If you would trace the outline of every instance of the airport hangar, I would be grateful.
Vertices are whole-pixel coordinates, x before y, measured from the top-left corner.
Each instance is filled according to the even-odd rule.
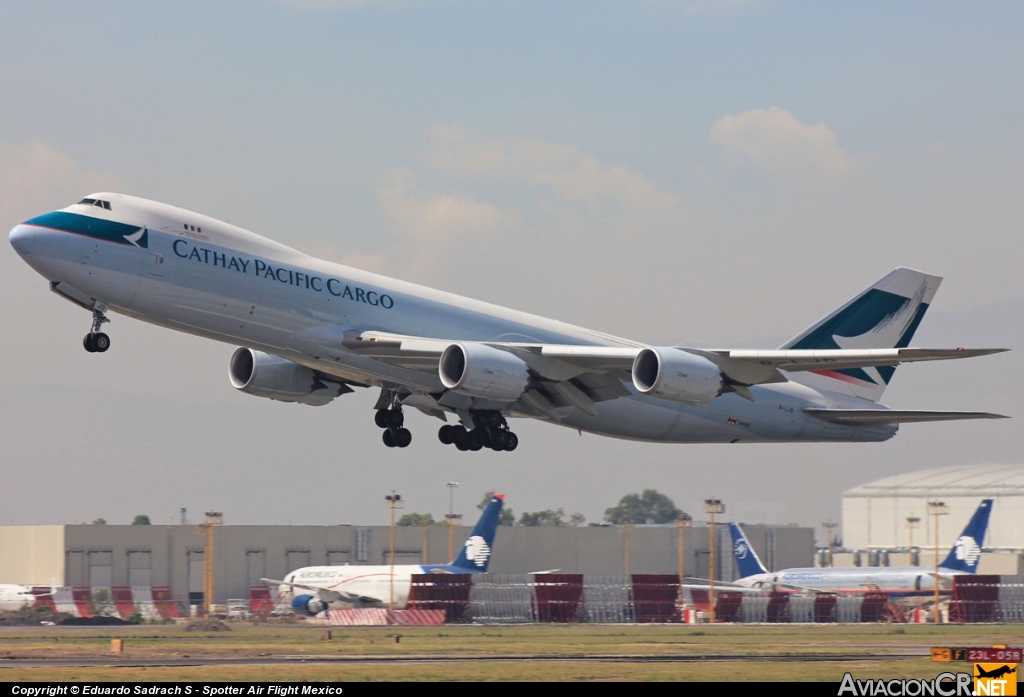
[[[934,565],[935,517],[929,514],[928,502],[941,501],[948,507],[948,514],[939,516],[938,548],[940,561],[945,558],[982,500],[989,497],[994,501],[978,570],[980,574],[1024,574],[1022,555],[1024,548],[1024,465],[1008,464],[978,464],[927,469],[888,477],[855,487],[845,492],[842,499],[842,546],[847,552],[834,555],[836,566],[860,565],[903,566],[917,561],[924,566]],[[907,518],[919,518],[912,529]],[[913,543],[916,553],[911,550],[911,534]]]
[[[184,604],[202,604],[204,540],[196,525],[39,525],[31,526],[0,526],[0,582],[32,586],[169,587],[172,599]],[[261,578],[281,579],[291,570],[310,565],[389,564],[389,527],[380,526],[219,525],[214,529],[214,602],[249,597],[251,586],[265,586]],[[489,571],[493,574],[521,574],[558,569],[562,573],[617,575],[626,574],[626,549],[630,574],[678,574],[679,529],[671,524],[630,526],[629,531],[613,526],[561,527],[501,526],[496,535]],[[743,526],[756,552],[770,569],[811,566],[815,555],[813,527],[749,525]],[[395,564],[442,563],[449,560],[449,533],[446,525],[395,527]],[[710,552],[708,523],[695,520],[693,526],[682,531],[686,576],[708,578]],[[717,524],[715,577],[724,581],[737,578],[728,526]],[[472,527],[458,525],[451,530],[454,550],[460,549]]]

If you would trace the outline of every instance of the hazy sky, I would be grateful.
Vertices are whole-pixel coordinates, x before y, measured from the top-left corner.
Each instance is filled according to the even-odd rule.
[[[947,277],[914,345],[1018,345],[1024,314],[1021,229],[1024,218],[1024,6],[1019,3],[815,3],[730,0],[560,3],[437,1],[10,2],[0,14],[0,229],[107,188],[204,212],[326,258],[644,341],[776,346],[900,264]],[[436,420],[412,414],[413,446],[401,451],[384,449],[370,409],[377,395],[363,390],[322,408],[280,404],[234,392],[226,377],[232,348],[114,316],[112,350],[99,356],[81,350],[89,314],[47,292],[46,282],[0,244],[4,331],[0,389],[3,478],[0,521],[23,523],[129,520],[141,512],[160,522],[180,508],[224,510],[228,523],[384,523],[383,495],[396,488],[416,511],[445,512],[448,481],[460,481],[457,507],[468,512],[487,488],[504,489],[514,511],[564,507],[595,520],[624,493],[655,487],[689,509],[711,494],[726,500],[732,518],[813,524],[838,516],[842,489],[895,472],[966,462],[1019,462],[1022,438],[1015,422],[907,425],[889,444],[684,446],[625,443],[531,422],[515,426],[523,445],[513,454],[459,453],[436,442]],[[988,409],[1020,416],[1023,359],[1017,353],[970,362],[902,367],[884,401],[898,408]]]

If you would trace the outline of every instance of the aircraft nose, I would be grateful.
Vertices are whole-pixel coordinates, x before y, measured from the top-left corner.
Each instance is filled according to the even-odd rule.
[[[31,254],[34,244],[36,236],[36,231],[29,226],[23,225],[17,225],[11,231],[9,237],[9,241],[19,255],[23,257]]]

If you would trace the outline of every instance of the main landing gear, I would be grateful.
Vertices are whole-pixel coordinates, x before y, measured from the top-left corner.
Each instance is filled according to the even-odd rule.
[[[90,333],[85,336],[83,340],[83,345],[86,351],[91,352],[105,352],[110,347],[110,339],[108,335],[100,331],[102,324],[110,321],[106,316],[107,306],[101,303],[97,303],[94,307],[93,312],[93,319]]]
[[[514,451],[518,445],[518,437],[509,429],[505,419],[500,412],[492,410],[470,412],[475,427],[470,431],[461,425],[446,425],[439,428],[438,437],[443,444],[454,444],[459,451],[478,451],[485,447],[489,448],[495,451]]]
[[[396,447],[405,448],[411,443],[412,437],[411,432],[403,427],[404,421],[404,414],[400,406],[396,404],[390,408],[378,410],[375,415],[375,422],[378,427],[384,429],[382,439],[384,444],[390,448]]]

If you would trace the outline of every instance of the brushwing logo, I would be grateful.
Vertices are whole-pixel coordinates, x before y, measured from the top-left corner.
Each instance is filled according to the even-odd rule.
[[[143,227],[138,229],[135,233],[128,235],[123,235],[124,239],[136,247],[144,248],[148,248],[148,239],[147,228]]]
[[[734,547],[734,552],[736,557],[741,560],[746,558],[748,553],[748,548],[743,539],[736,541]]]
[[[964,535],[960,537],[955,544],[955,553],[958,560],[964,561],[970,566],[974,566],[980,556],[981,551],[977,543],[973,537]]]
[[[489,557],[491,551],[485,540],[480,536],[470,536],[465,543],[465,552],[467,558],[479,567],[483,567],[486,563]]]

